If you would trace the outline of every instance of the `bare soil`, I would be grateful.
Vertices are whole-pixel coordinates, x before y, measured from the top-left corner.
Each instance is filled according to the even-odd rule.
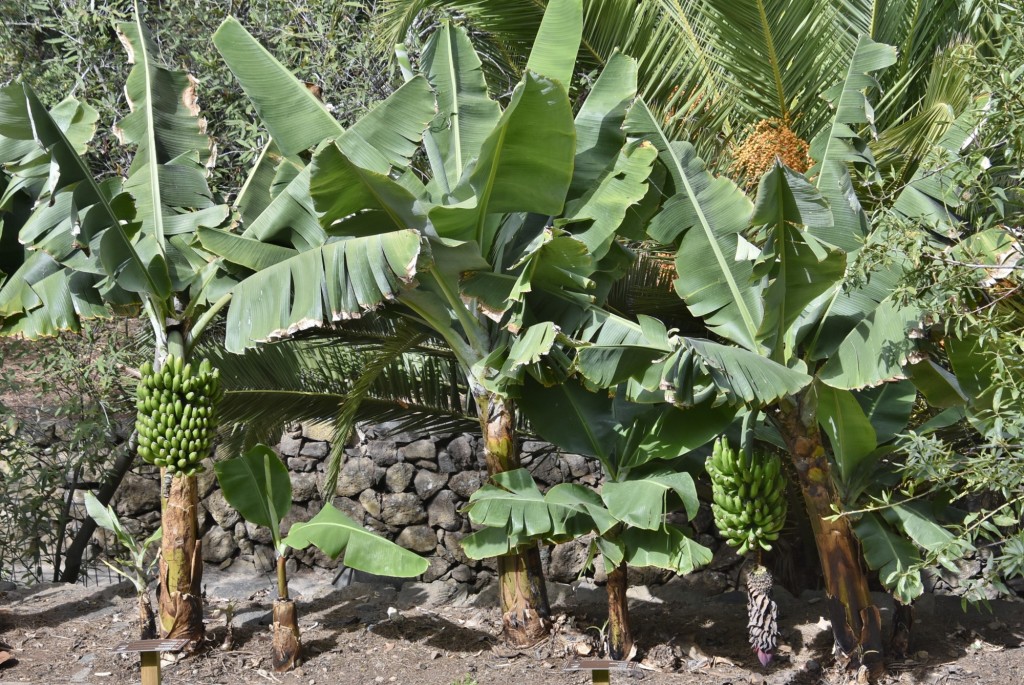
[[[301,576],[291,581],[297,599],[306,658],[300,669],[286,674],[273,674],[270,664],[270,580],[243,569],[207,573],[207,644],[195,654],[166,660],[163,667],[163,683],[350,685],[404,684],[415,685],[509,685],[523,683],[579,684],[592,682],[588,672],[570,670],[582,657],[595,658],[605,617],[604,589],[591,584],[553,585],[548,589],[557,615],[555,635],[529,649],[517,650],[502,645],[496,597],[491,587],[476,595],[453,583],[391,585],[358,583],[336,589],[326,576]],[[831,633],[822,595],[810,591],[797,598],[777,587],[783,643],[778,660],[763,670],[746,643],[744,594],[736,592],[708,596],[694,579],[678,578],[664,586],[631,588],[631,615],[640,648],[636,669],[612,671],[612,682],[678,683],[707,684],[836,685],[856,682],[856,677],[838,671],[831,656]],[[134,589],[126,583],[103,588],[47,584],[0,593],[0,644],[14,659],[0,665],[0,682],[122,684],[140,682],[139,657],[112,653],[115,646],[138,637]],[[1024,602],[993,601],[990,610],[962,609],[956,598],[927,596],[919,603],[911,644],[912,660],[891,664],[884,685],[899,683],[1024,685]],[[228,611],[232,614],[230,645],[225,644]]]

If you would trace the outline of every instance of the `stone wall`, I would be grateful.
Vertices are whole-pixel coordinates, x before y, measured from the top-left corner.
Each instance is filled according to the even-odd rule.
[[[333,505],[370,530],[428,558],[431,564],[422,580],[451,579],[465,583],[484,584],[494,572],[494,561],[477,562],[465,557],[459,541],[471,531],[469,520],[460,510],[487,477],[478,438],[470,434],[434,434],[415,432],[391,434],[392,425],[359,428],[345,449],[346,460],[338,478]],[[235,563],[252,564],[261,572],[271,572],[274,563],[270,532],[247,523],[224,501],[210,465],[199,477],[200,513],[204,562],[225,567]],[[284,531],[294,522],[308,520],[318,513],[323,505],[319,495],[330,451],[329,432],[320,427],[292,425],[285,431],[275,448],[291,473],[294,506],[282,525]],[[542,489],[570,480],[591,485],[598,484],[600,465],[579,455],[559,453],[546,443],[528,440],[522,442],[522,464],[531,471]],[[130,473],[115,500],[116,509],[135,533],[145,533],[159,526],[159,488],[156,470],[149,466]],[[586,559],[586,543],[563,545],[544,555],[550,578],[569,581],[577,577]],[[304,567],[336,568],[340,565],[312,547],[289,552],[288,567],[293,572]]]

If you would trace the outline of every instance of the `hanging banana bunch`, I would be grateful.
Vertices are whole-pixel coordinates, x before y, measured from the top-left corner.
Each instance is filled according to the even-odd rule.
[[[168,474],[190,476],[202,469],[201,462],[209,453],[217,427],[216,405],[222,394],[219,379],[219,370],[212,368],[209,360],[203,360],[196,370],[177,356],[168,356],[161,370],[156,372],[148,361],[141,368],[142,377],[137,390],[137,410],[138,452],[140,457],[147,462],[166,469]]]
[[[778,645],[778,608],[772,597],[773,578],[770,571],[760,563],[760,551],[771,549],[771,542],[777,539],[786,519],[787,503],[785,496],[786,485],[779,458],[774,455],[752,455],[743,450],[737,452],[730,447],[723,437],[714,444],[712,456],[707,460],[706,467],[712,481],[712,510],[717,527],[729,545],[737,548],[741,556],[751,550],[757,550],[757,565],[747,576],[749,640],[763,667],[769,664]]]

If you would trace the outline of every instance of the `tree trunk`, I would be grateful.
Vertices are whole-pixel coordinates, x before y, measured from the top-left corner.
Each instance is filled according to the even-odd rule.
[[[151,600],[148,589],[143,589],[138,596],[138,602],[140,625],[140,640],[157,639],[156,622]]]
[[[534,643],[549,633],[551,628],[550,611],[541,561],[537,544],[531,544],[498,558],[498,577],[505,639],[515,646],[526,646]],[[515,410],[511,402],[492,394],[481,392],[475,396],[480,414],[485,459],[489,476],[519,468],[520,464],[515,431]]]
[[[806,392],[781,403],[777,416],[779,429],[787,446],[798,476],[804,501],[814,534],[823,573],[838,657],[850,668],[866,665],[873,679],[883,672],[880,610],[872,604],[859,543],[846,517],[835,518],[837,512],[842,512],[842,503],[831,474],[831,465],[822,443],[814,405],[807,403]]]
[[[299,665],[301,658],[301,645],[296,606],[294,601],[290,599],[279,599],[274,601],[273,610],[273,618],[272,659],[275,672],[289,671]]]
[[[629,619],[627,595],[628,586],[627,573],[627,566],[624,561],[619,566],[608,571],[607,576],[608,612],[608,657],[613,660],[624,660],[629,659],[634,643]]]
[[[892,621],[892,629],[889,642],[889,653],[891,658],[898,660],[905,660],[909,653],[909,642],[914,619],[913,604],[904,604],[894,598],[894,609]]]
[[[60,578],[61,582],[76,583],[81,569],[82,558],[96,528],[96,521],[90,517],[86,517],[83,521],[71,544],[66,551],[63,570]],[[121,482],[130,469],[135,456],[135,448],[134,441],[129,440],[129,444],[119,455],[111,471],[96,494],[98,502],[104,507],[109,504]]]
[[[166,498],[162,500],[162,518],[163,534],[161,543],[159,611],[161,635],[166,638],[186,638],[199,642],[204,636],[203,609],[201,593],[202,567],[201,542],[198,538],[197,521],[197,480],[195,476],[184,476],[178,475],[170,479],[170,486]]]
[[[289,598],[285,561],[284,555],[278,555],[277,562],[278,597],[273,606],[273,621],[272,658],[275,671],[280,672],[288,671],[298,666],[301,661],[302,652],[301,639],[297,616],[297,608],[294,601]]]

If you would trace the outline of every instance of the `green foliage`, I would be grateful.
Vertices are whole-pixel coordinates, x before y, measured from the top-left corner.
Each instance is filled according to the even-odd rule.
[[[275,548],[279,555],[284,554],[285,548],[282,542],[280,523],[291,509],[292,503],[290,474],[281,459],[266,445],[257,445],[237,458],[220,461],[215,464],[215,470],[225,499],[246,521],[269,529],[273,539]]]
[[[925,146],[912,186],[917,188],[913,205],[897,203],[895,212],[886,210],[880,201],[871,216],[878,228],[864,252],[859,268],[902,260],[908,265],[895,287],[894,300],[913,303],[925,313],[917,330],[919,349],[909,377],[937,410],[917,413],[911,429],[898,438],[899,481],[882,505],[908,497],[949,501],[970,512],[946,523],[954,535],[924,548],[913,568],[939,563],[980,546],[1001,549],[982,583],[1000,587],[1000,574],[1010,577],[1019,573],[1024,557],[1020,542],[1020,523],[1024,514],[1024,452],[1021,447],[1024,425],[1020,405],[1024,392],[1024,325],[1021,269],[1023,253],[1020,228],[1024,220],[1024,201],[1019,188],[1024,162],[1024,7],[987,0],[974,4],[976,24],[972,42],[951,53],[946,68],[955,71],[975,99],[953,111]],[[984,597],[984,587],[973,587],[973,597]],[[906,177],[906,172],[896,168],[894,180]]]
[[[113,508],[109,506],[103,506],[91,492],[85,492],[85,505],[89,516],[95,520],[97,525],[113,533],[117,540],[128,551],[128,556],[116,558],[113,564],[103,559],[110,568],[123,577],[132,582],[139,594],[144,594],[151,579],[152,570],[158,559],[157,554],[149,555],[152,546],[160,541],[162,529],[158,529],[144,540],[140,542],[122,525]]]
[[[220,155],[229,161],[214,172],[213,185],[230,195],[243,185],[244,170],[256,160],[266,139],[250,104],[238,90],[209,38],[229,14],[237,18],[305,81],[316,87],[332,111],[346,124],[391,91],[392,70],[368,52],[364,40],[374,3],[309,0],[288,3],[260,0],[249,3],[154,4],[141,19],[149,25],[163,61],[193,74],[198,79],[198,96]],[[0,58],[0,84],[19,77],[34,88],[46,105],[54,105],[69,93],[96,106],[102,127],[87,159],[97,176],[124,175],[132,161],[125,150],[118,145],[111,125],[127,111],[121,86],[129,71],[113,25],[133,20],[129,0],[34,0],[22,3],[5,3],[0,10],[0,45],[6,46]]]
[[[289,548],[303,549],[313,544],[333,559],[344,553],[346,566],[381,575],[412,577],[424,572],[429,564],[425,559],[377,535],[367,531],[328,503],[311,521],[294,523],[284,538],[279,526],[292,507],[291,482],[287,468],[273,450],[265,445],[257,445],[243,455],[216,463],[215,470],[225,498],[246,521],[269,529],[278,555],[284,555]]]
[[[87,325],[80,336],[61,336],[28,349],[24,343],[6,340],[0,347],[0,390],[11,404],[0,409],[2,456],[0,465],[0,536],[5,542],[0,548],[0,575],[37,582],[43,580],[41,565],[51,565],[59,575],[65,535],[71,521],[73,492],[66,489],[68,483],[101,480],[120,450],[127,449],[126,436],[119,431],[124,417],[130,413],[134,382],[123,373],[123,367],[136,367],[139,357],[127,329],[108,325]]]
[[[527,470],[518,469],[498,474],[472,495],[466,508],[472,522],[484,528],[462,539],[462,545],[468,557],[478,559],[504,554],[535,540],[562,542],[590,533],[595,533],[594,547],[603,556],[606,569],[617,568],[622,562],[638,567],[652,566],[685,574],[711,561],[711,552],[693,540],[690,528],[666,523],[666,514],[680,502],[691,519],[696,513],[698,503],[695,486],[690,474],[661,468],[634,479],[606,483],[599,493],[578,484],[558,484],[543,495]]]
[[[403,577],[415,577],[425,572],[430,564],[426,559],[380,536],[366,530],[327,502],[318,514],[308,521],[295,523],[283,541],[284,545],[298,549],[314,545],[332,559],[336,558],[344,552],[344,562],[346,566],[373,574]]]

